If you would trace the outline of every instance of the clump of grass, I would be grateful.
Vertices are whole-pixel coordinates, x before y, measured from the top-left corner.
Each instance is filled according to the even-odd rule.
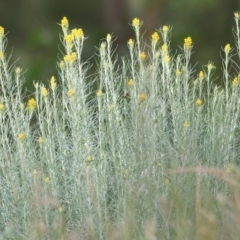
[[[234,32],[236,39],[236,51],[228,43],[223,50],[223,86],[218,86],[212,79],[214,64],[210,62],[197,74],[191,64],[191,58],[193,43],[192,37],[186,37],[178,54],[174,54],[170,47],[170,26],[164,26],[150,36],[150,40],[142,40],[140,30],[142,23],[137,17],[132,23],[136,38],[128,40],[129,56],[123,58],[121,68],[117,63],[112,46],[115,37],[109,34],[100,44],[97,56],[98,63],[95,75],[88,75],[89,63],[82,60],[81,55],[85,38],[83,29],[69,29],[69,22],[65,16],[60,23],[63,33],[61,38],[65,53],[62,60],[58,63],[59,71],[58,77],[51,76],[48,86],[38,82],[34,82],[35,92],[29,96],[21,90],[24,80],[21,68],[8,65],[9,60],[5,54],[6,40],[4,29],[0,28],[0,186],[0,230],[2,239],[224,239],[238,239],[239,205],[240,201],[239,196],[239,106],[240,80],[239,65],[231,59],[237,53],[240,60],[240,32],[239,27],[240,13],[235,13],[236,28]],[[236,71],[230,76],[230,68]]]

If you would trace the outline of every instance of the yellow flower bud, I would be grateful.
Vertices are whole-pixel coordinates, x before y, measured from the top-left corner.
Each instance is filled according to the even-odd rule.
[[[203,102],[202,101],[202,100],[198,98],[196,101],[196,104],[199,108],[201,106]]]
[[[191,48],[192,46],[192,41],[191,37],[188,37],[184,39],[184,48],[185,50]]]
[[[136,28],[140,26],[140,20],[138,18],[134,18],[132,22],[132,25]]]
[[[63,17],[62,21],[61,19],[61,25],[63,29],[68,29],[69,25],[68,20],[66,17]]]
[[[68,92],[69,97],[70,97],[74,96],[75,92],[76,91],[72,88],[70,88]]]
[[[102,91],[99,89],[96,94],[99,98],[100,97],[102,96]]]
[[[20,133],[18,136],[18,140],[21,141],[23,141],[25,137],[25,134],[24,133]]]
[[[147,98],[147,96],[146,95],[142,93],[141,95],[140,93],[139,100],[140,102],[144,102]]]
[[[225,53],[228,54],[230,52],[231,48],[230,44],[227,44],[224,49]]]
[[[37,104],[34,98],[31,98],[28,102],[28,110],[32,111],[36,108],[36,104]]]

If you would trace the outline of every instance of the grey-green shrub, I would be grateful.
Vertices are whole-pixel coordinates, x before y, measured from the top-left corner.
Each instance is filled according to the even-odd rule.
[[[237,229],[222,231],[222,222],[216,220],[216,216],[222,216],[226,212],[220,207],[228,205],[235,208],[240,199],[234,195],[240,186],[235,182],[239,155],[239,80],[239,64],[232,61],[234,50],[228,43],[223,50],[223,86],[216,85],[212,79],[214,64],[210,62],[197,75],[192,67],[190,58],[192,53],[193,43],[190,37],[185,37],[183,46],[178,54],[174,54],[170,47],[169,33],[171,29],[167,25],[152,34],[150,40],[142,40],[140,31],[141,21],[135,18],[132,23],[136,36],[135,40],[130,39],[127,44],[130,54],[122,60],[122,67],[118,66],[112,48],[113,36],[109,35],[100,43],[97,69],[95,75],[88,75],[89,63],[82,60],[81,55],[85,38],[82,29],[69,30],[68,20],[64,17],[60,23],[64,34],[61,38],[65,53],[63,60],[59,62],[59,76],[50,78],[49,87],[35,81],[35,92],[29,96],[21,89],[24,81],[22,70],[18,67],[8,65],[9,60],[5,54],[6,40],[4,29],[0,27],[0,197],[0,228],[2,239],[195,239],[219,239],[227,233],[231,240],[238,235]],[[235,13],[236,27],[235,32],[237,53],[240,59],[239,13]],[[234,219],[228,216],[233,227],[239,218],[236,214]],[[230,68],[234,64],[236,71],[234,76],[230,76]],[[232,203],[229,197],[230,193],[235,196],[236,201]],[[202,229],[212,223],[212,231]],[[28,101],[24,104],[24,97],[28,97]],[[235,191],[230,191],[233,185]]]

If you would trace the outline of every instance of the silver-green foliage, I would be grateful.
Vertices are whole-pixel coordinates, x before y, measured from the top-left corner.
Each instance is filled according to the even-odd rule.
[[[178,55],[171,51],[169,36],[170,28],[165,26],[153,34],[149,44],[140,37],[141,24],[138,19],[134,19],[133,24],[137,39],[128,41],[129,56],[122,58],[121,68],[114,59],[112,46],[113,36],[108,35],[99,47],[97,72],[93,75],[86,74],[90,66],[80,58],[85,38],[82,31],[69,31],[67,19],[63,19],[61,24],[63,31],[62,41],[66,54],[59,64],[59,75],[56,81],[53,77],[50,81],[49,88],[38,82],[34,83],[35,91],[25,104],[22,90],[23,78],[21,69],[8,66],[8,59],[5,55],[6,37],[2,33],[0,44],[1,55],[0,68],[0,228],[2,239],[40,239],[45,236],[49,239],[59,239],[74,231],[80,239],[86,239],[91,235],[97,239],[109,239],[112,227],[118,226],[125,239],[141,239],[148,236],[148,231],[142,226],[153,220],[155,235],[162,239],[185,239],[195,233],[190,226],[194,226],[196,210],[195,189],[197,185],[194,174],[171,175],[166,169],[183,169],[199,166],[221,168],[230,172],[233,165],[238,164],[239,152],[239,132],[240,82],[239,67],[232,59],[235,50],[227,44],[223,51],[223,87],[217,86],[212,79],[213,63],[208,63],[199,74],[195,73],[190,61],[193,46],[191,38],[187,37]],[[202,178],[201,189],[211,200],[219,189],[225,194],[229,194],[226,186],[221,182],[205,174]],[[240,51],[239,16],[235,15],[237,27],[235,33],[238,58]],[[232,77],[229,72],[232,65],[236,71]],[[94,84],[99,87],[96,91]]]

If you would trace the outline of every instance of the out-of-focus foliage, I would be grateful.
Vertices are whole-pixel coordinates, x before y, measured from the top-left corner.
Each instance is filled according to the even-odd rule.
[[[95,50],[93,46],[98,46],[101,39],[105,38],[108,32],[117,37],[115,42],[123,56],[127,50],[126,43],[129,38],[133,37],[133,33],[130,27],[126,27],[134,17],[138,17],[144,21],[142,29],[143,33],[150,36],[154,31],[164,25],[169,25],[173,27],[172,45],[175,50],[183,43],[183,39],[188,36],[192,37],[194,44],[194,48],[193,63],[199,62],[197,68],[200,68],[210,60],[214,62],[217,68],[217,73],[221,66],[221,60],[219,55],[221,47],[228,43],[233,44],[233,39],[231,30],[228,26],[233,26],[233,12],[240,9],[240,4],[239,0],[224,1],[212,0],[173,0],[169,1],[163,0],[93,0],[86,1],[68,0],[53,0],[49,1],[45,0],[38,1],[26,0],[17,1],[11,0],[0,1],[0,25],[4,27],[6,32],[8,32],[8,52],[13,51],[12,62],[20,57],[18,64],[24,69],[28,70],[26,76],[30,88],[33,80],[38,80],[45,81],[57,72],[55,62],[62,58],[58,50],[60,28],[57,24],[63,16],[67,16],[70,21],[72,27],[78,27],[83,28],[85,35],[89,37],[85,44],[84,53],[85,60],[89,58],[93,55]]]

